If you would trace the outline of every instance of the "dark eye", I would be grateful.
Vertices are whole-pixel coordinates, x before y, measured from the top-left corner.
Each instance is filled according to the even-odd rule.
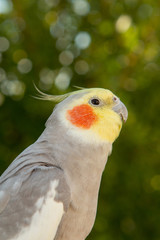
[[[99,105],[100,104],[100,100],[95,98],[91,100],[91,103],[94,105]]]
[[[119,99],[118,98],[114,96],[113,99],[114,103],[115,102]]]

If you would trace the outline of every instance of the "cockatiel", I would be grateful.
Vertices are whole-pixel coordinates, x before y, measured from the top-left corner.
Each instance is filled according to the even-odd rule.
[[[79,90],[68,94],[58,96],[54,96],[43,94],[42,98],[55,102],[59,102],[46,123],[46,128],[36,142],[23,151],[10,165],[0,178],[0,240],[84,240],[90,232],[95,221],[97,205],[98,195],[102,173],[112,148],[112,144],[119,135],[122,125],[127,119],[128,113],[124,104],[109,90],[97,88]]]

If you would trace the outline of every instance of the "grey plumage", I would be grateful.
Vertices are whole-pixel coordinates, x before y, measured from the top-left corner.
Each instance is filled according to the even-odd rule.
[[[82,142],[72,136],[68,130],[59,120],[56,113],[64,109],[66,105],[74,99],[82,97],[84,93],[80,93],[77,95],[70,96],[57,106],[47,122],[45,130],[36,142],[23,151],[12,163],[2,175],[0,179],[0,240],[9,240],[16,239],[19,235],[22,229],[30,225],[30,222],[37,209],[34,203],[39,199],[46,196],[50,188],[51,184],[54,180],[58,180],[58,185],[56,188],[56,194],[54,201],[63,203],[64,213],[59,223],[59,227],[55,233],[55,240],[84,240],[91,230],[95,220],[97,205],[99,187],[103,170],[112,148],[112,143],[101,143],[98,145]],[[29,239],[27,240],[54,240],[53,239]],[[44,202],[45,205],[45,197]]]

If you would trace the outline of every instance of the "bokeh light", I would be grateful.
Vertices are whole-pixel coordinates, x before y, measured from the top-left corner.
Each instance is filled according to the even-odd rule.
[[[43,68],[40,72],[39,76],[40,74],[40,81],[44,83],[45,84],[49,84],[49,85],[53,83],[55,76],[55,72],[52,70],[48,68]]]
[[[66,90],[68,87],[70,83],[70,81],[72,77],[72,72],[70,68],[62,68],[58,74],[57,75],[55,79],[55,85],[58,89],[62,90]]]
[[[130,16],[126,15],[122,15],[117,19],[116,23],[115,27],[116,27],[117,32],[122,33],[126,32],[130,27],[132,23],[132,20]]]
[[[7,51],[10,45],[10,44],[7,38],[3,37],[0,37],[0,52],[2,52]]]
[[[71,40],[72,39],[68,36],[69,37],[65,36],[67,37],[59,37],[56,42],[56,48],[60,50],[66,49],[69,44],[70,44]]]
[[[83,60],[80,60],[76,62],[75,65],[75,70],[79,75],[83,75],[87,73],[89,70],[89,66],[87,62]]]
[[[50,11],[46,13],[45,18],[45,22],[49,25],[54,23],[55,21],[56,23],[57,17],[57,13],[54,11]]]
[[[59,56],[59,60],[62,65],[66,66],[70,65],[73,61],[74,57],[72,52],[67,50],[62,52],[61,52]]]
[[[12,2],[9,0],[0,0],[0,14],[7,14],[11,12],[13,7]]]
[[[32,67],[32,63],[30,59],[24,58],[22,59],[18,62],[18,63],[17,67],[20,73],[21,72],[23,74],[29,73],[31,71]]]
[[[153,9],[151,5],[147,4],[143,4],[139,7],[138,11],[138,15],[141,19],[145,19],[151,17],[152,13],[153,13]]]
[[[46,4],[47,4],[49,8],[55,7],[59,4],[60,0],[44,0]]]
[[[61,37],[64,35],[64,26],[62,24],[58,23],[54,24],[52,24],[50,28],[50,32],[53,37],[58,37],[56,38]]]
[[[82,16],[84,16],[88,14],[90,10],[90,6],[88,2],[89,1],[83,0],[74,0],[73,2],[72,0],[73,8],[74,12],[79,15]]]
[[[0,68],[0,82],[4,81],[6,78],[6,73],[4,69],[2,68]]]
[[[20,60],[24,58],[25,60],[27,58],[27,54],[26,51],[25,51],[22,49],[16,49],[18,50],[14,51],[13,55],[13,59],[15,63],[18,63]]]
[[[52,86],[54,81],[57,74],[57,72],[58,71],[47,68],[42,68],[39,74],[40,79],[39,86],[39,87],[44,90],[49,90]]]
[[[3,94],[10,96],[18,96],[22,95],[22,96],[24,95],[25,87],[24,83],[21,82],[17,80],[11,80],[13,81],[7,80],[3,82],[2,82],[1,86],[1,90]]]
[[[91,38],[89,34],[90,33],[84,32],[80,32],[76,35],[75,39],[75,43],[77,47],[81,49],[85,49],[88,48],[91,42]]]

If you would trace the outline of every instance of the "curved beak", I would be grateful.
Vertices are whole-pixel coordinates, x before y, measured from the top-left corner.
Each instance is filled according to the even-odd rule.
[[[117,104],[114,106],[113,106],[112,110],[116,112],[120,116],[122,121],[125,122],[127,121],[128,115],[128,111],[125,105],[119,100]]]

